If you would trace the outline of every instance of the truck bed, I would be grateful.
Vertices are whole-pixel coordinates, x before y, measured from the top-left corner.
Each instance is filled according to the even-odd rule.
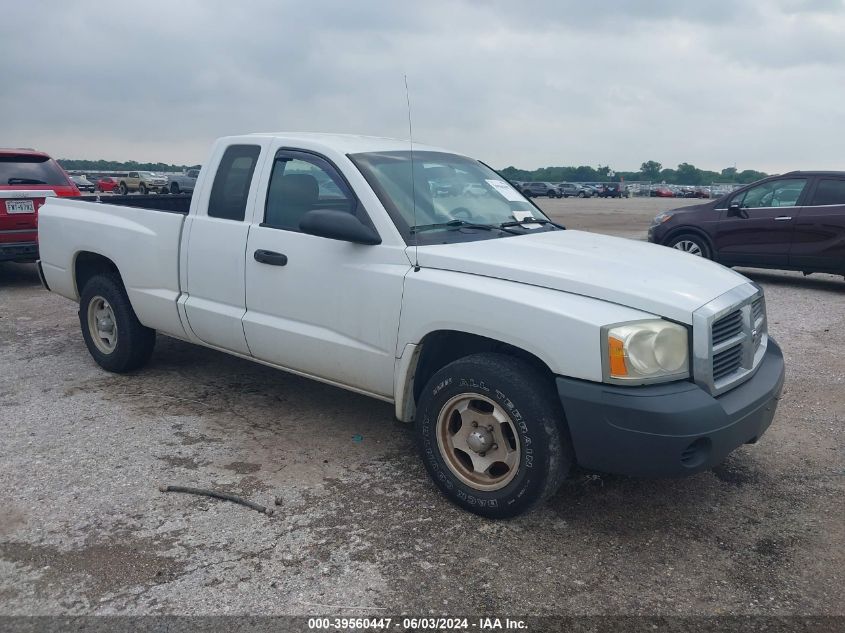
[[[77,200],[120,206],[160,211],[188,215],[192,194],[149,194],[143,195],[137,194],[135,195],[89,195],[77,197]]]
[[[191,196],[149,195],[130,195],[126,196],[99,196],[93,196],[49,199],[39,210],[38,227],[40,257],[44,278],[52,291],[78,302],[81,290],[75,281],[75,271],[80,264],[91,258],[107,258],[120,270],[125,288],[140,321],[149,327],[177,336],[185,336],[178,313],[176,302],[180,294],[179,259],[181,234]]]

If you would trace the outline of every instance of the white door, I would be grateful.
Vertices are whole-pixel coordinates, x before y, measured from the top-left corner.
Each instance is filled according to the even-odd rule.
[[[395,353],[404,278],[410,267],[403,245],[363,245],[300,233],[298,220],[310,210],[331,208],[355,214],[365,223],[370,223],[365,211],[340,173],[326,158],[305,151],[281,150],[274,157],[264,213],[256,209],[255,222],[250,230],[246,252],[246,314],[242,322],[251,353],[257,358],[299,372],[388,398],[392,397]]]
[[[219,153],[219,162],[211,188],[205,186],[197,205],[197,213],[189,219],[187,246],[187,298],[185,302],[185,311],[191,331],[202,341],[210,345],[244,354],[249,353],[241,322],[245,311],[245,250],[250,224],[245,219],[247,208],[251,208],[258,188],[253,182],[262,147],[258,144],[231,144]]]

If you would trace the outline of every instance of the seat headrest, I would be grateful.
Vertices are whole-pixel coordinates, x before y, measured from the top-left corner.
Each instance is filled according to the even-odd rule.
[[[291,174],[282,176],[279,180],[277,193],[289,202],[308,203],[313,203],[318,198],[319,192],[319,186],[315,177],[308,174]]]

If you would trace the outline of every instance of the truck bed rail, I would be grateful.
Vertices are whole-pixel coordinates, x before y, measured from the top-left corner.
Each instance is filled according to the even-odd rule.
[[[91,202],[96,202],[113,205],[155,210],[184,215],[188,215],[192,194],[149,194],[145,195],[134,194],[132,195],[93,195],[81,196],[75,199]]]

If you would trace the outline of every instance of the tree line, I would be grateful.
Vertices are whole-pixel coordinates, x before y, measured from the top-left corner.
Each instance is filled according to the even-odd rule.
[[[90,171],[94,172],[101,171],[143,171],[166,172],[177,172],[200,167],[197,165],[183,165],[167,164],[159,162],[153,163],[143,163],[132,161],[91,160],[75,159],[59,159],[58,161],[62,166],[66,170]]]
[[[700,169],[686,162],[679,164],[676,169],[666,168],[658,161],[650,160],[642,163],[638,171],[615,171],[614,176],[610,177],[611,168],[604,164],[595,168],[590,166],[545,167],[534,170],[524,170],[511,166],[499,171],[506,179],[513,181],[571,182],[604,182],[624,180],[685,185],[703,185],[717,182],[721,183],[744,184],[754,182],[769,175],[763,172],[749,169],[741,171],[734,167],[725,168],[719,172]]]
[[[766,177],[766,173],[754,170],[739,171],[734,167],[725,168],[719,172],[700,169],[686,162],[679,164],[675,169],[665,168],[658,161],[651,160],[641,163],[640,171],[615,171],[614,176],[610,176],[611,168],[606,165],[592,166],[545,167],[534,170],[525,170],[510,166],[499,172],[510,181],[583,182],[605,182],[623,180],[686,185],[703,185],[715,182],[739,184],[747,184]],[[67,170],[90,171],[152,171],[171,172],[200,167],[197,165],[181,165],[160,163],[142,163],[134,161],[89,160],[77,159],[59,159],[60,164]]]

